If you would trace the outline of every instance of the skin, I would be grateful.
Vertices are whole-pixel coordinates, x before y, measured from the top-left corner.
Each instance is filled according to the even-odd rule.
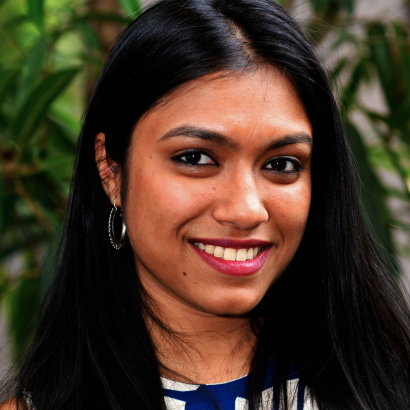
[[[16,410],[17,408],[21,410],[28,410],[28,407],[25,401],[22,400],[21,399],[17,407],[17,400],[15,399],[10,399],[0,405],[0,410]]]
[[[311,165],[312,143],[303,141],[272,149],[268,147],[290,135],[303,135],[312,139],[312,126],[292,82],[272,67],[226,76],[208,75],[181,86],[161,104],[147,113],[138,121],[132,136],[125,201],[121,198],[118,187],[121,175],[110,173],[105,157],[104,134],[96,135],[96,159],[104,187],[112,202],[123,207],[129,240],[133,249],[139,278],[165,323],[185,338],[183,343],[164,338],[155,326],[148,323],[158,356],[166,366],[198,383],[218,383],[246,374],[255,339],[249,327],[248,312],[256,306],[290,263],[301,241],[307,221],[311,199]],[[265,265],[256,273],[249,276],[230,276],[214,270],[195,253],[189,239],[199,238],[258,239],[273,242]],[[231,143],[224,145],[181,134],[168,138],[163,137],[172,130],[187,125],[219,133]],[[203,165],[194,166],[187,164],[186,150],[200,151],[195,155]],[[277,158],[293,172],[281,173],[272,160]]]

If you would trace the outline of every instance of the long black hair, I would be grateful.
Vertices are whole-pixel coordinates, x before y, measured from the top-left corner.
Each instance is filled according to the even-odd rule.
[[[164,409],[159,363],[144,320],[147,307],[129,243],[119,251],[112,248],[108,238],[107,225],[111,204],[103,189],[94,158],[94,139],[98,132],[105,132],[107,153],[123,176],[121,190],[126,202],[128,148],[134,126],[142,115],[182,84],[210,73],[250,70],[267,65],[276,67],[294,83],[313,126],[314,144],[312,167],[312,203],[304,238],[291,264],[253,312],[252,317],[264,316],[263,326],[253,326],[258,336],[248,383],[250,410],[257,408],[269,358],[274,355],[275,398],[287,394],[283,387],[290,368],[296,367],[299,377],[321,409],[401,410],[410,408],[410,318],[408,306],[386,268],[363,220],[355,186],[355,177],[348,142],[336,104],[323,69],[297,24],[281,7],[271,0],[162,0],[147,10],[126,29],[114,47],[101,74],[87,109],[79,142],[66,220],[52,284],[44,304],[35,339],[18,376],[16,396],[23,390],[29,391],[37,409],[119,409],[157,410]]]

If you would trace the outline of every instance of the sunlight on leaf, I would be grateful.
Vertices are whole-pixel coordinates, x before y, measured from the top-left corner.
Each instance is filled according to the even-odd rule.
[[[139,1],[140,0],[119,0],[119,2],[124,10],[130,17],[135,18],[138,16],[141,11],[141,5]]]

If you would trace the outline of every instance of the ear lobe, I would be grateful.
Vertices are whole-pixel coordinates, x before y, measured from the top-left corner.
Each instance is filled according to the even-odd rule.
[[[107,155],[105,145],[105,134],[101,132],[96,135],[95,142],[95,160],[96,164],[100,177],[103,187],[107,195],[113,204],[114,198],[118,198],[117,199],[115,204],[121,207],[121,202],[119,185],[120,177],[118,172],[116,172],[117,164]]]

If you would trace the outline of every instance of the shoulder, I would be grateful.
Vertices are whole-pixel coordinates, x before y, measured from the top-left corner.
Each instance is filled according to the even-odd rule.
[[[17,408],[17,400],[15,399],[10,399],[0,404],[0,410],[18,410],[27,410],[29,409],[26,402],[24,400],[20,400],[20,401]]]

